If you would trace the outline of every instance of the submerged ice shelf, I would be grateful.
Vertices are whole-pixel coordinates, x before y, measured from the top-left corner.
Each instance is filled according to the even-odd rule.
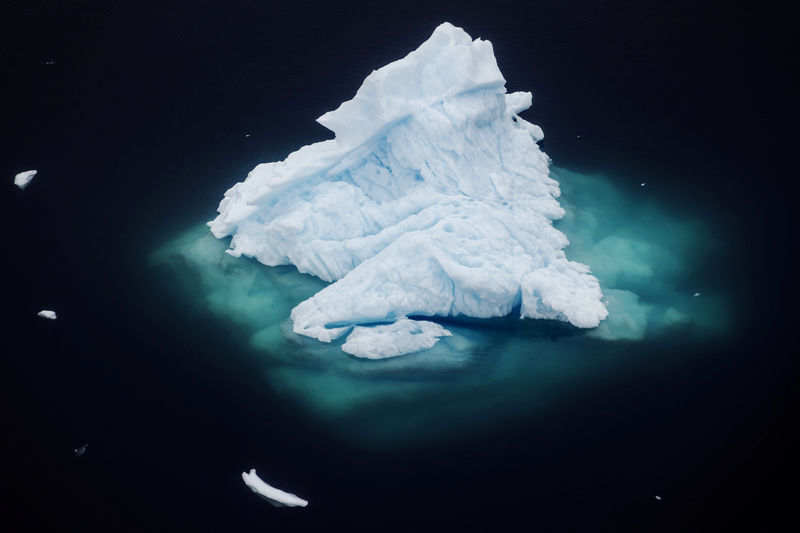
[[[581,328],[596,328],[608,315],[599,283],[587,265],[566,259],[567,237],[552,224],[563,216],[558,183],[550,177],[549,159],[535,143],[543,137],[542,130],[517,115],[531,105],[532,95],[525,92],[507,94],[490,42],[472,38],[461,29],[444,22],[415,52],[368,75],[355,97],[317,120],[335,133],[335,139],[306,146],[289,155],[285,161],[259,165],[242,181],[226,192],[217,218],[208,224],[216,238],[231,236],[229,255],[244,255],[270,266],[290,264],[331,284],[295,306],[291,313],[294,332],[326,342],[348,335],[342,349],[358,357],[387,358],[429,348],[450,331],[418,317],[502,317],[518,308],[521,317],[557,319]]]
[[[199,221],[160,245],[150,258],[158,272],[156,287],[174,287],[174,310],[189,317],[186,334],[216,345],[229,364],[238,365],[235,353],[256,357],[272,395],[291,416],[305,416],[357,446],[394,446],[478,430],[513,418],[535,416],[573,394],[585,394],[595,383],[623,378],[639,366],[681,365],[695,353],[690,347],[699,342],[708,342],[729,330],[728,303],[696,270],[721,254],[719,246],[728,240],[713,237],[725,228],[710,229],[698,216],[707,217],[684,209],[683,203],[668,203],[641,193],[639,176],[578,173],[554,166],[551,170],[563,190],[562,206],[567,213],[555,225],[570,238],[568,253],[573,259],[593,266],[610,313],[597,329],[581,330],[559,321],[521,320],[513,316],[477,320],[459,316],[434,320],[446,333],[431,348],[399,357],[372,359],[342,356],[340,343],[324,343],[293,333],[290,310],[322,289],[328,284],[291,266],[267,267],[226,254],[227,242],[215,238]],[[219,327],[198,332],[196,322],[204,319],[206,311],[219,320]],[[391,336],[393,324],[383,323],[376,332]],[[693,297],[692,290],[703,285],[703,297]],[[356,326],[350,336],[357,341],[360,326]],[[663,352],[664,339],[670,339],[669,351]]]

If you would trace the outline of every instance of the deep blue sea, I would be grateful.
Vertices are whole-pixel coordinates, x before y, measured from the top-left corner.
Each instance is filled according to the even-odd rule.
[[[793,41],[788,15],[766,6],[722,7],[703,2],[423,2],[383,3],[239,2],[14,2],[0,4],[2,84],[0,207],[5,236],[0,384],[3,423],[0,530],[9,531],[614,531],[784,531],[796,524],[798,362],[791,354],[797,312],[792,262],[796,170],[792,166],[796,121]],[[532,90],[534,106],[522,116],[545,130],[542,147],[562,174],[563,204],[594,214],[599,230],[645,235],[662,247],[637,266],[656,272],[648,285],[623,268],[619,278],[635,285],[651,310],[674,306],[692,318],[678,327],[650,328],[642,338],[599,343],[560,325],[510,319],[447,322],[471,339],[468,368],[430,374],[395,368],[373,373],[293,361],[307,352],[259,336],[259,302],[281,293],[290,307],[307,282],[289,267],[269,269],[249,260],[226,258],[228,271],[249,277],[244,291],[233,276],[174,253],[176,240],[197,239],[225,191],[258,163],[280,160],[298,147],[331,137],[314,119],[352,97],[365,75],[416,48],[445,19],[492,43],[509,91]],[[273,508],[246,489],[239,473],[255,466],[267,481],[310,500],[307,509]],[[578,254],[584,219],[567,217],[562,226]],[[40,171],[24,192],[11,184],[17,171]],[[201,248],[217,265],[224,241]],[[35,316],[43,307],[59,312],[55,322]],[[83,457],[72,451],[88,443]]]

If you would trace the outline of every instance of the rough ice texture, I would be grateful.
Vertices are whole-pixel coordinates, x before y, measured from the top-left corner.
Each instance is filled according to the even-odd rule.
[[[251,469],[249,473],[242,472],[242,478],[245,484],[254,492],[266,498],[269,502],[279,506],[300,507],[307,507],[308,501],[292,494],[273,487],[262,480],[257,474],[255,469]]]
[[[49,319],[54,320],[58,317],[57,316],[56,312],[51,310],[42,310],[37,313],[37,316]]]
[[[370,74],[353,99],[318,120],[333,131],[337,138],[301,148],[280,162],[259,165],[226,193],[210,226],[215,237],[233,236],[227,253],[252,257],[269,266],[291,264],[332,284],[292,309],[293,331],[328,342],[351,332],[343,349],[358,356],[377,358],[400,355],[428,347],[439,337],[426,325],[419,326],[427,333],[416,342],[411,342],[406,317],[465,315],[478,318],[503,316],[518,308],[521,317],[565,320],[580,328],[596,327],[607,315],[599,284],[586,265],[567,260],[563,250],[569,240],[551,224],[565,214],[558,201],[559,184],[549,176],[549,159],[535,143],[543,137],[541,129],[516,115],[531,106],[531,93],[507,93],[489,41],[471,39],[463,30],[444,22],[415,52]],[[377,325],[400,321],[393,329]]]
[[[378,359],[396,356],[423,350],[431,347],[443,336],[449,336],[453,334],[438,324],[428,321],[420,320],[402,319],[387,325],[380,325],[369,327],[355,326],[345,342],[342,346],[342,350],[354,356],[373,359]]]
[[[37,170],[30,170],[19,173],[15,176],[14,183],[17,186],[21,189],[23,189],[30,183],[33,178],[37,173]]]

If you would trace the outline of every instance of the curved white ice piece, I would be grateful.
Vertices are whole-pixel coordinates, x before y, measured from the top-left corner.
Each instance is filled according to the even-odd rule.
[[[273,487],[262,480],[257,474],[255,469],[251,469],[249,473],[243,472],[242,475],[244,482],[252,491],[262,496],[275,505],[294,507],[306,507],[309,502],[295,495]]]
[[[56,320],[57,316],[56,312],[51,310],[42,310],[37,313],[37,316],[48,319],[52,320]]]

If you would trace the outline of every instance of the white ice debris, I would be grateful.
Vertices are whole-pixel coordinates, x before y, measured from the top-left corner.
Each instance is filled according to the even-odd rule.
[[[293,309],[294,332],[328,342],[349,333],[344,350],[360,357],[383,358],[430,347],[446,330],[432,323],[411,326],[409,316],[468,316],[481,318],[503,316],[515,309],[524,317],[565,320],[582,329],[595,327],[608,315],[599,284],[586,265],[567,260],[564,249],[569,240],[551,224],[565,214],[557,199],[560,185],[549,176],[549,159],[536,143],[543,135],[540,128],[517,115],[533,102],[530,92],[506,94],[505,81],[497,66],[491,42],[472,38],[464,30],[443,22],[417,50],[367,76],[355,97],[317,120],[335,133],[335,138],[300,148],[281,162],[260,164],[228,191],[218,207],[219,216],[208,225],[217,238],[232,236],[229,254],[250,256],[269,266],[293,264],[301,271],[333,283]]]
[[[693,295],[693,297],[697,297],[701,296],[701,293],[699,292],[695,292]]]
[[[29,170],[17,174],[14,180],[14,184],[20,188],[20,189],[24,189],[31,181],[36,174],[37,174],[37,170]]]
[[[655,498],[656,500],[661,501],[662,499],[660,495],[656,495]]]
[[[264,497],[274,505],[294,507],[306,507],[309,502],[295,495],[281,490],[271,486],[262,480],[257,474],[255,469],[251,469],[249,473],[242,472],[242,478],[247,486],[254,492]]]
[[[49,320],[54,320],[58,317],[57,316],[56,312],[51,310],[42,310],[37,313],[37,316],[44,318],[51,319]]]
[[[392,357],[422,350],[432,347],[441,336],[449,336],[453,334],[438,324],[423,320],[411,320],[406,318],[387,325],[380,325],[368,327],[355,326],[345,342],[342,346],[342,350],[355,356],[364,358],[377,359]]]
[[[642,182],[640,185],[641,187],[645,187],[646,186],[646,182]]]

